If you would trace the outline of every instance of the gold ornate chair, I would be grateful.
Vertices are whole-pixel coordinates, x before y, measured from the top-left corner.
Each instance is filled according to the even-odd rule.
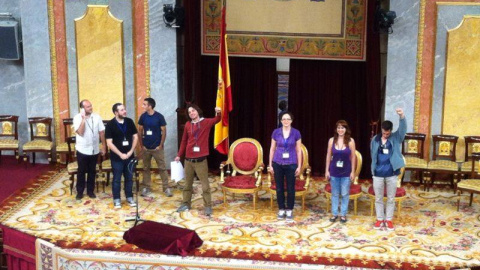
[[[18,129],[18,116],[10,115],[0,115],[0,159],[1,157],[1,151],[13,151],[18,162],[19,160],[19,152]]]
[[[358,151],[355,152],[356,156],[355,178],[353,181],[350,186],[350,191],[349,200],[353,200],[354,202],[354,215],[357,215],[357,201],[360,196],[361,198],[362,192],[361,186],[358,182],[359,175],[361,171],[363,159],[361,153]],[[327,200],[327,211],[330,211],[331,205],[331,186],[329,182],[325,187],[325,193]]]
[[[397,211],[397,215],[400,216],[401,212],[401,208],[403,200],[405,199],[407,194],[405,188],[401,187],[403,176],[405,172],[405,167],[401,168],[401,169],[397,179],[397,188],[395,196],[395,203],[398,203]],[[375,204],[375,193],[373,187],[373,182],[372,184],[368,190],[367,194],[370,200],[370,215],[373,216]],[[387,201],[387,197],[386,188],[385,188],[383,201],[384,200],[385,203]],[[405,161],[405,156],[404,159]]]
[[[462,171],[462,176],[466,174],[469,175],[471,171],[472,165],[472,154],[476,153],[480,153],[480,136],[466,136],[464,137],[465,141],[465,158],[460,168],[461,173]]]
[[[402,153],[405,158],[406,163],[405,168],[406,171],[411,171],[417,175],[421,184],[423,180],[424,173],[427,169],[428,163],[426,159],[424,159],[424,146],[426,135],[419,133],[407,133],[403,142],[402,147]],[[403,184],[403,178],[402,181]]]
[[[470,178],[460,181],[457,185],[457,192],[458,198],[457,211],[459,210],[460,204],[460,200],[462,192],[470,192],[470,197],[469,206],[471,206],[473,201],[473,193],[480,194],[480,153],[473,153],[471,156],[471,171]]]
[[[30,127],[30,133],[31,141],[23,145],[24,161],[27,161],[28,153],[32,153],[33,163],[35,165],[35,153],[40,152],[48,153],[48,161],[51,162],[52,160],[52,153],[53,145],[52,136],[51,132],[52,118],[46,117],[30,117],[28,119]]]
[[[451,185],[454,190],[457,182],[460,176],[458,163],[456,161],[456,148],[458,137],[451,135],[432,135],[433,153],[432,160],[428,162],[427,172],[425,172],[426,176],[424,178],[426,182],[425,185],[425,189],[429,190],[434,181],[434,177],[439,173],[451,175]]]
[[[65,118],[67,119],[63,119],[64,135],[65,140],[66,141],[61,143],[56,146],[56,152],[57,162],[60,163],[61,161],[61,155],[65,155],[66,157],[65,161],[66,161],[67,166],[69,161],[73,158],[66,156],[69,154],[67,142],[66,140],[67,138],[75,135],[75,132],[73,124],[73,118]],[[72,152],[71,154],[75,155],[75,144],[73,144],[72,147]]]
[[[264,167],[263,161],[263,151],[259,142],[254,139],[248,138],[242,138],[235,141],[230,147],[228,155],[228,159],[220,164],[220,169],[221,173],[220,178],[220,185],[223,192],[224,201],[224,205],[227,205],[226,199],[227,193],[231,193],[233,198],[237,194],[253,194],[253,208],[256,209],[256,202],[258,194],[262,187],[261,173]],[[230,176],[226,176],[224,171],[226,165],[231,165],[233,169]]]
[[[295,181],[295,197],[302,197],[302,214],[305,210],[305,198],[309,188],[311,179],[310,176],[311,172],[311,168],[309,164],[309,160],[308,151],[304,144],[301,145],[302,155],[302,164],[300,174]],[[273,199],[276,194],[276,183],[273,176],[268,172],[268,187],[267,191],[270,195],[270,206],[273,211]],[[286,186],[285,189],[286,191]]]

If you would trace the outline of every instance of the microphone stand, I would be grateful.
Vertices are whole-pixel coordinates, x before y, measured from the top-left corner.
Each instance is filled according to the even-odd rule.
[[[134,221],[134,223],[133,227],[137,226],[138,222],[142,222],[146,221],[140,218],[139,210],[139,206],[138,195],[139,188],[137,185],[136,190],[135,196],[136,198],[136,214],[134,218],[129,218],[124,221],[129,222]],[[128,168],[132,174],[133,177],[134,166],[138,163],[138,159],[135,158],[130,161],[131,162],[127,165],[128,167]],[[131,171],[130,169],[131,167]]]

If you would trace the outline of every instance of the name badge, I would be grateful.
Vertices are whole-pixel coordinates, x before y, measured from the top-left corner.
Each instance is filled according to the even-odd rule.
[[[340,160],[336,162],[336,167],[341,168],[343,168],[343,161],[340,161]]]
[[[283,153],[282,155],[283,159],[288,159],[289,157],[289,153],[287,152],[288,153]]]
[[[123,141],[122,145],[124,146],[128,146],[129,144],[129,142],[125,140],[126,141]]]
[[[150,136],[154,133],[150,130],[147,130],[146,133],[146,135]]]
[[[389,154],[389,149],[384,148],[383,150],[383,154]]]
[[[193,148],[193,152],[200,152],[200,147],[198,146],[194,146]]]

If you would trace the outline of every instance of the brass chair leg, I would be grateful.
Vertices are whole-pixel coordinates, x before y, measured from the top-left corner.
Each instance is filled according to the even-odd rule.
[[[270,193],[270,205],[272,211],[273,209],[273,195],[274,194]]]
[[[374,199],[370,199],[370,205],[371,203],[370,211],[371,209],[370,213],[370,216],[373,216],[374,206]]]
[[[303,194],[302,197],[302,215],[305,211],[305,194]]]
[[[357,215],[357,198],[355,198],[354,201],[354,215]]]
[[[402,206],[401,207],[402,200],[399,200],[398,203],[398,207],[397,214],[398,212],[398,216],[399,218],[401,214],[401,210]]]
[[[253,197],[253,210],[256,210],[256,192]]]
[[[225,208],[227,206],[226,199],[226,192],[227,191],[223,190],[223,194],[224,204]]]

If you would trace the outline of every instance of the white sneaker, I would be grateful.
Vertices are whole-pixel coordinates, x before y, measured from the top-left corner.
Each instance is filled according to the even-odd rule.
[[[134,201],[133,197],[129,197],[128,199],[127,197],[127,203],[132,207],[138,206],[137,205],[135,201]]]
[[[281,220],[285,218],[285,211],[284,209],[280,209],[278,212],[277,217],[278,220]]]
[[[142,189],[141,196],[144,197],[148,196],[152,193],[151,192],[150,188],[145,187]]]
[[[114,202],[114,208],[116,209],[120,209],[121,207],[121,200],[119,199],[115,199]]]
[[[286,210],[286,219],[289,220],[293,220],[293,210]]]
[[[167,188],[164,193],[166,193],[164,194],[168,197],[172,197],[173,195],[170,188]]]

